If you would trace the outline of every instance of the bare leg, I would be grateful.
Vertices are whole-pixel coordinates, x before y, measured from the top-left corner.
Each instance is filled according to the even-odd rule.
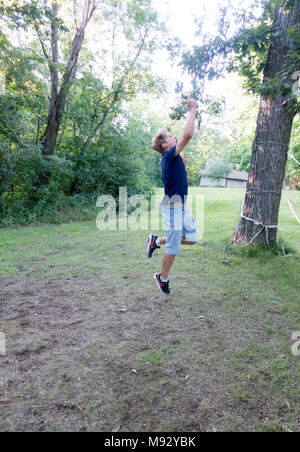
[[[197,243],[195,242],[187,241],[183,235],[182,238],[181,244],[188,245],[193,245]],[[160,245],[165,245],[166,243],[166,237],[163,237],[159,238]]]
[[[172,255],[165,253],[162,264],[161,278],[165,279],[169,279],[168,278],[169,271],[171,267],[176,256],[177,255]],[[183,235],[182,237],[182,241],[181,243],[185,245],[194,245],[196,242],[187,241]],[[166,239],[167,238],[163,237],[158,240],[160,240],[160,244],[162,245],[166,244]]]
[[[198,242],[187,241],[183,235],[182,239],[181,244],[188,245],[194,245]]]
[[[161,278],[166,279],[164,280],[168,279],[168,274],[176,255],[172,255],[165,253],[162,264]]]

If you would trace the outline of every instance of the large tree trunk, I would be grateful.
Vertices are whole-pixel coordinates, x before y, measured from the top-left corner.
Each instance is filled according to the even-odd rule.
[[[85,0],[83,8],[81,23],[78,26],[76,22],[76,33],[72,43],[71,51],[68,63],[65,71],[60,89],[58,90],[58,73],[57,69],[58,57],[58,33],[56,21],[52,20],[51,29],[52,56],[50,65],[51,75],[51,94],[46,129],[41,139],[43,147],[43,154],[46,156],[53,155],[55,148],[61,120],[65,107],[66,100],[71,86],[73,77],[77,66],[79,54],[81,49],[85,34],[85,29],[95,10],[96,6],[96,0]],[[52,7],[54,17],[57,17],[58,11],[58,4],[57,0],[53,0]]]
[[[279,92],[275,97],[269,98],[261,96],[255,137],[252,147],[252,157],[246,193],[243,205],[241,219],[234,234],[231,239],[232,243],[241,245],[258,244],[277,244],[278,217],[287,158],[288,149],[293,121],[295,114],[295,100],[284,97]],[[279,30],[279,34],[269,49],[267,63],[264,72],[264,81],[272,79],[282,70],[287,60],[288,52],[292,50],[292,43],[288,33],[288,28],[300,23],[300,4],[298,0],[292,10],[284,11],[282,7],[278,6],[274,26]],[[292,85],[292,79],[293,69],[286,76],[286,81]]]
[[[47,126],[46,130],[41,140],[43,144],[43,155],[53,155],[56,142],[56,138],[58,131],[58,122],[55,117],[54,113],[56,109],[55,108],[55,104],[58,94],[58,84],[59,82],[58,67],[57,67],[59,59],[58,44],[58,32],[57,25],[54,19],[51,23],[51,64],[49,61],[49,65],[51,77],[50,102],[48,111]],[[52,11],[55,19],[58,15],[59,6],[57,1],[52,1]]]

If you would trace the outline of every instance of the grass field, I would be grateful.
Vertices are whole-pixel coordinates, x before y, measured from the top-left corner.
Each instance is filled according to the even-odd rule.
[[[163,250],[158,250],[152,259],[147,259],[145,239],[150,231],[97,231],[95,221],[0,230],[0,331],[6,335],[6,356],[0,356],[0,431],[182,431],[300,431],[300,358],[292,353],[292,334],[300,329],[300,225],[292,215],[284,197],[280,213],[280,241],[293,254],[286,257],[271,252],[225,246],[238,221],[244,191],[239,189],[192,188],[190,193],[204,195],[204,235],[198,245],[184,248],[175,260],[170,276],[171,295],[167,297],[157,290],[153,276],[160,268]],[[296,210],[300,214],[299,192],[291,196]]]

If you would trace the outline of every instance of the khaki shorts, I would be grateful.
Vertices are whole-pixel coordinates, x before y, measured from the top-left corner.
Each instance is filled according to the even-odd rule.
[[[190,208],[180,203],[173,203],[175,204],[162,205],[161,210],[162,218],[165,230],[166,230],[166,254],[175,255],[179,254],[182,238],[183,235],[187,241],[198,243],[198,234],[196,228],[196,224]]]

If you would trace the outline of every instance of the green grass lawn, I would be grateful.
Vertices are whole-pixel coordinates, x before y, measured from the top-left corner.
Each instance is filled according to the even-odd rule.
[[[190,188],[190,194],[204,195],[204,234],[198,245],[184,248],[176,259],[170,273],[171,296],[167,297],[158,291],[153,278],[154,272],[160,270],[163,250],[158,250],[152,259],[147,259],[145,239],[150,231],[98,231],[95,221],[5,229],[0,230],[0,332],[5,332],[7,353],[0,357],[0,431],[300,431],[300,358],[292,353],[292,333],[300,330],[300,225],[293,216],[283,196],[280,214],[280,242],[293,251],[293,256],[286,257],[268,252],[225,246],[238,222],[244,190],[213,188]],[[290,193],[295,209],[300,214],[299,193]]]

